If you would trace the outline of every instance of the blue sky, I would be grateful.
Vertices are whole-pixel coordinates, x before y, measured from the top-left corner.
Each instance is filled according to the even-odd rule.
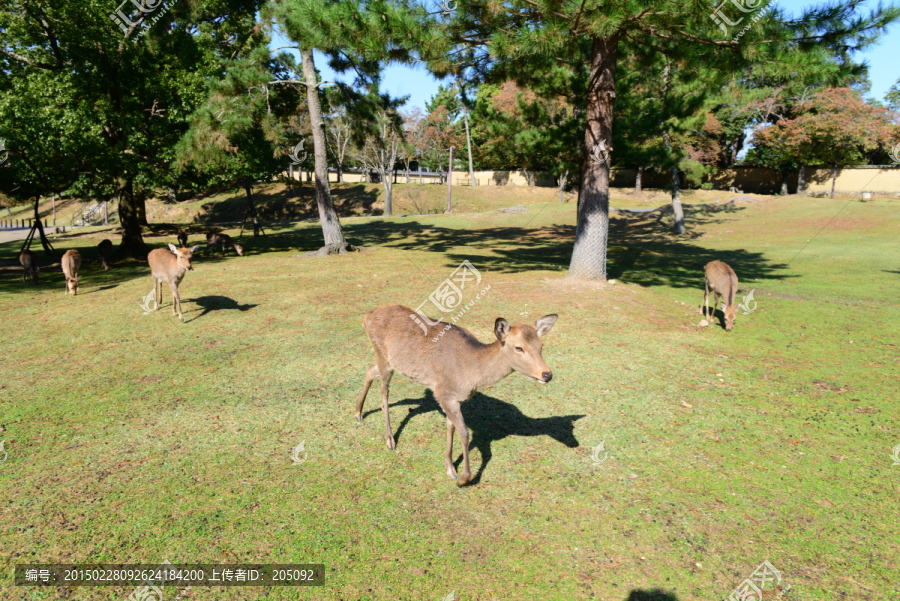
[[[900,77],[900,24],[895,23],[876,45],[855,57],[869,62],[869,70],[872,86],[870,96],[882,101],[887,91]],[[391,66],[384,72],[382,89],[394,96],[409,96],[407,107],[418,106],[423,109],[426,103],[436,92],[440,83],[422,67],[413,68],[402,66]],[[797,14],[806,7],[812,6],[819,3],[806,0],[780,0],[777,5],[790,13]],[[337,79],[335,75],[328,67],[323,57],[319,54],[316,58],[316,65],[325,80]],[[288,45],[284,40],[274,39],[273,47]],[[870,0],[865,7],[876,5]],[[350,79],[344,75],[343,80]]]

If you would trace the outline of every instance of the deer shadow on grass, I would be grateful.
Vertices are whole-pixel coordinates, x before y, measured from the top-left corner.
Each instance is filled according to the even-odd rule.
[[[237,310],[243,312],[247,311],[259,305],[247,304],[241,305],[234,300],[228,297],[215,295],[217,296],[204,296],[189,300],[198,305],[204,310],[190,320],[193,321],[200,318],[213,311],[226,310]]]
[[[469,485],[478,484],[493,455],[491,445],[510,436],[549,436],[558,442],[570,448],[576,448],[581,445],[574,435],[574,422],[586,416],[584,414],[535,418],[525,415],[514,405],[481,393],[476,393],[471,399],[461,405],[463,416],[467,426],[471,433],[469,449],[478,449],[481,456],[481,462]],[[394,437],[398,445],[404,430],[410,421],[420,415],[435,412],[444,415],[431,390],[427,390],[425,396],[419,399],[406,399],[390,404],[390,408],[403,407],[411,407],[394,430]],[[454,463],[458,469],[462,458],[458,434],[454,440],[454,451],[459,454]],[[372,414],[381,412],[380,406],[365,413],[364,418]]]
[[[116,288],[119,284],[111,284],[107,285],[101,286],[89,291],[85,292],[79,292],[79,295],[84,294],[90,294]]]
[[[673,593],[667,592],[660,589],[646,590],[641,589],[641,590],[636,589],[631,591],[629,595],[625,601],[678,601],[678,597]]]

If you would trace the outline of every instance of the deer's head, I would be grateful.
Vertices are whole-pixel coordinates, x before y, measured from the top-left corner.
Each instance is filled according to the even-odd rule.
[[[179,248],[169,243],[169,249],[175,256],[178,267],[185,270],[193,270],[191,262],[192,255],[200,246],[194,246],[191,248]]]
[[[736,317],[738,306],[735,304],[727,305],[727,303],[724,307],[725,328],[727,332],[733,329]]]
[[[552,378],[552,372],[542,357],[542,337],[548,333],[558,318],[557,314],[550,314],[538,319],[533,326],[525,324],[511,326],[505,318],[496,318],[494,332],[501,344],[501,351],[514,370],[541,383],[548,383]]]

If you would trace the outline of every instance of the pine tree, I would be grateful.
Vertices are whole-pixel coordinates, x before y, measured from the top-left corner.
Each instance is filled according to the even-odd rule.
[[[609,168],[617,87],[616,75],[619,58],[626,44],[647,48],[676,60],[734,69],[749,61],[779,61],[795,48],[816,54],[823,46],[848,56],[854,49],[871,41],[900,15],[900,8],[877,8],[867,16],[859,16],[857,2],[846,5],[837,3],[811,9],[796,19],[788,19],[775,7],[757,20],[747,15],[730,15],[728,22],[748,25],[747,30],[729,30],[718,13],[711,13],[709,2],[663,0],[649,5],[640,2],[590,3],[579,0],[517,0],[501,4],[484,0],[460,0],[455,11],[443,25],[451,48],[466,47],[475,61],[470,65],[455,65],[455,54],[431,58],[431,68],[440,75],[468,66],[487,79],[500,80],[512,77],[523,85],[547,85],[548,80],[571,90],[583,90],[586,120],[581,167],[581,184],[575,244],[569,270],[570,278],[605,279],[609,200]],[[725,36],[713,23],[717,17]],[[588,74],[578,82],[585,68]]]

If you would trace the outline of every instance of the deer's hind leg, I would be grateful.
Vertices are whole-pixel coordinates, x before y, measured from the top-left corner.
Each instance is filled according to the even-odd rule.
[[[382,408],[385,420],[385,440],[388,449],[393,450],[397,447],[392,431],[390,421],[388,400],[389,394],[389,385],[394,372],[390,365],[379,356],[377,367],[381,378],[382,398]]]
[[[365,401],[371,385],[375,378],[379,376],[379,372],[378,365],[373,365],[367,372],[365,379],[363,388],[357,402],[356,409],[356,419],[358,422],[362,422],[362,412]]]

